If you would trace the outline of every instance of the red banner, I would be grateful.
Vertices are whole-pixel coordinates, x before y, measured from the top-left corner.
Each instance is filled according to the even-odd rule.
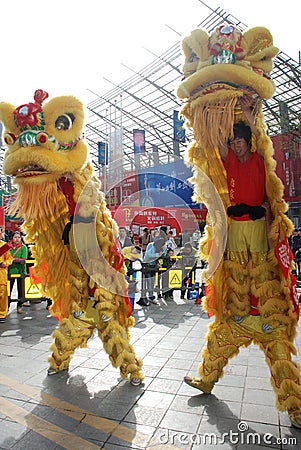
[[[276,170],[277,175],[281,180],[284,186],[284,197],[285,201],[294,202],[301,201],[301,159],[298,140],[288,133],[271,137],[274,149],[274,157],[277,163]]]
[[[118,224],[120,226],[124,226],[132,230],[136,235],[140,233],[140,228],[147,227],[149,228],[154,227],[159,227],[166,224],[170,229],[175,229],[177,234],[185,230],[194,230],[198,226],[198,222],[205,220],[207,211],[206,209],[173,208],[167,208],[165,209],[156,207],[146,208],[148,207],[130,206],[124,206],[124,205],[117,208],[110,208],[112,215]]]
[[[288,274],[291,263],[293,259],[293,255],[288,242],[288,238],[286,238],[276,246],[274,250],[277,259],[278,259],[280,267],[285,278],[288,278]]]

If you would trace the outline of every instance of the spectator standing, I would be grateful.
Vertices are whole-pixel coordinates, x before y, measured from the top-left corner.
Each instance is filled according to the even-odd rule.
[[[8,267],[12,264],[13,259],[10,253],[10,246],[4,241],[0,239],[0,323],[4,323],[6,321],[6,317],[8,312],[8,296],[7,289]]]
[[[133,262],[141,259],[142,254],[140,246],[134,245],[130,246],[132,247],[125,247],[121,250],[124,256],[125,264],[127,268],[126,278],[128,282],[128,292],[131,302],[133,311],[134,309],[135,297],[135,293],[138,292],[137,287],[137,273],[133,266]]]
[[[25,275],[27,274],[25,261],[28,257],[28,248],[22,241],[21,232],[17,231],[13,233],[12,240],[8,243],[11,247],[10,253],[13,259],[13,261],[9,269],[9,275],[21,275],[17,278],[10,278],[10,293],[12,293],[13,288],[15,280],[17,279],[18,298],[17,307],[17,313],[22,314],[22,305],[26,306],[30,306],[30,303],[25,301]]]
[[[129,238],[130,238],[133,245],[135,245],[135,238],[134,234],[132,230],[130,230],[129,233]]]
[[[299,231],[295,228],[292,233],[288,238],[288,241],[291,249],[292,251],[294,237],[297,236],[298,232]]]
[[[159,237],[164,239],[166,242],[167,238],[167,226],[164,225],[160,227],[159,236]]]
[[[172,259],[172,256],[174,256],[174,252],[170,247],[162,258],[162,262],[161,267],[165,269],[166,269],[162,274],[162,284],[163,296],[165,301],[169,301],[173,300],[173,289],[169,289],[169,275],[168,271],[175,263],[174,259]]]
[[[181,245],[184,246],[185,244],[190,242],[190,234],[187,229],[185,229],[182,234],[182,240]]]
[[[142,233],[139,237],[139,245],[141,246],[143,255],[144,255],[145,252],[147,247],[150,242],[150,236],[148,228],[146,228],[148,227],[144,228]]]
[[[294,258],[296,266],[296,275],[299,282],[301,279],[301,246],[295,253]]]
[[[154,242],[154,241],[156,238],[158,234],[157,231],[158,233],[158,229],[156,228],[151,228],[150,231],[150,241],[148,242]]]
[[[182,269],[183,271],[182,278],[181,299],[184,299],[187,291],[187,298],[189,298],[189,288],[192,287],[192,273],[195,269],[197,261],[197,251],[190,243],[186,243],[181,249],[179,255],[182,256]]]
[[[199,228],[196,228],[192,234],[191,239],[191,243],[192,247],[197,248],[198,248],[200,238],[201,234]]]
[[[151,242],[153,242],[157,239],[161,237],[160,233],[160,229],[159,231],[156,227],[154,230],[153,241]]]
[[[170,230],[167,234],[167,239],[165,243],[166,247],[166,250],[170,249],[174,251],[177,247],[177,245],[173,237],[173,232],[171,231]]]
[[[146,250],[143,261],[145,265],[145,273],[144,273],[146,284],[146,290],[148,294],[148,302],[146,298],[141,296],[140,300],[137,303],[143,306],[147,306],[151,303],[159,306],[159,301],[155,298],[154,291],[155,281],[155,277],[158,267],[158,260],[163,254],[163,250],[165,242],[163,238],[159,238],[153,242],[148,244]]]
[[[130,238],[130,237],[127,236],[127,231],[125,227],[121,226],[120,228],[119,226],[119,233],[118,238],[120,245],[122,249],[125,247],[130,247],[132,246],[132,242]]]
[[[296,251],[300,249],[301,247],[301,228],[300,228],[296,230],[296,234],[295,232],[291,239],[291,249],[294,256],[295,256]]]

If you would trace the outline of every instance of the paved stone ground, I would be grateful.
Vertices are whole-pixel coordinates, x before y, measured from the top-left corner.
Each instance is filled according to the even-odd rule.
[[[274,406],[274,397],[269,380],[269,372],[262,353],[255,345],[241,350],[240,355],[231,360],[225,371],[225,375],[215,387],[212,395],[201,394],[183,383],[183,375],[196,375],[209,319],[193,301],[181,301],[177,291],[175,301],[145,308],[137,306],[134,313],[136,324],[132,331],[132,339],[136,352],[144,361],[145,383],[140,387],[134,387],[119,377],[119,372],[112,367],[98,337],[91,338],[87,349],[76,349],[69,371],[47,377],[49,346],[52,341],[51,334],[58,322],[46,311],[44,302],[33,304],[20,316],[12,309],[5,324],[0,324],[0,449],[44,450],[75,449],[85,450],[106,448],[106,450],[147,449],[159,450],[182,449],[191,450],[219,448],[240,450],[247,449],[301,449],[301,432],[291,427],[286,413],[279,413]],[[300,363],[300,330],[295,344],[299,350],[296,360]]]

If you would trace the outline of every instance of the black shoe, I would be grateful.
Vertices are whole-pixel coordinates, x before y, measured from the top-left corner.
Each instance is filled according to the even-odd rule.
[[[140,298],[140,300],[135,303],[139,304],[141,306],[149,306],[149,302],[145,299],[144,298]]]
[[[5,323],[6,322],[6,318],[0,318],[0,323]]]

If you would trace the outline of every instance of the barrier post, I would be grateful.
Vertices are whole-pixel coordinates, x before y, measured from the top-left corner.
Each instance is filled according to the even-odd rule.
[[[146,299],[146,295],[147,291],[146,286],[146,277],[147,267],[147,263],[141,262],[141,299],[147,300]]]

